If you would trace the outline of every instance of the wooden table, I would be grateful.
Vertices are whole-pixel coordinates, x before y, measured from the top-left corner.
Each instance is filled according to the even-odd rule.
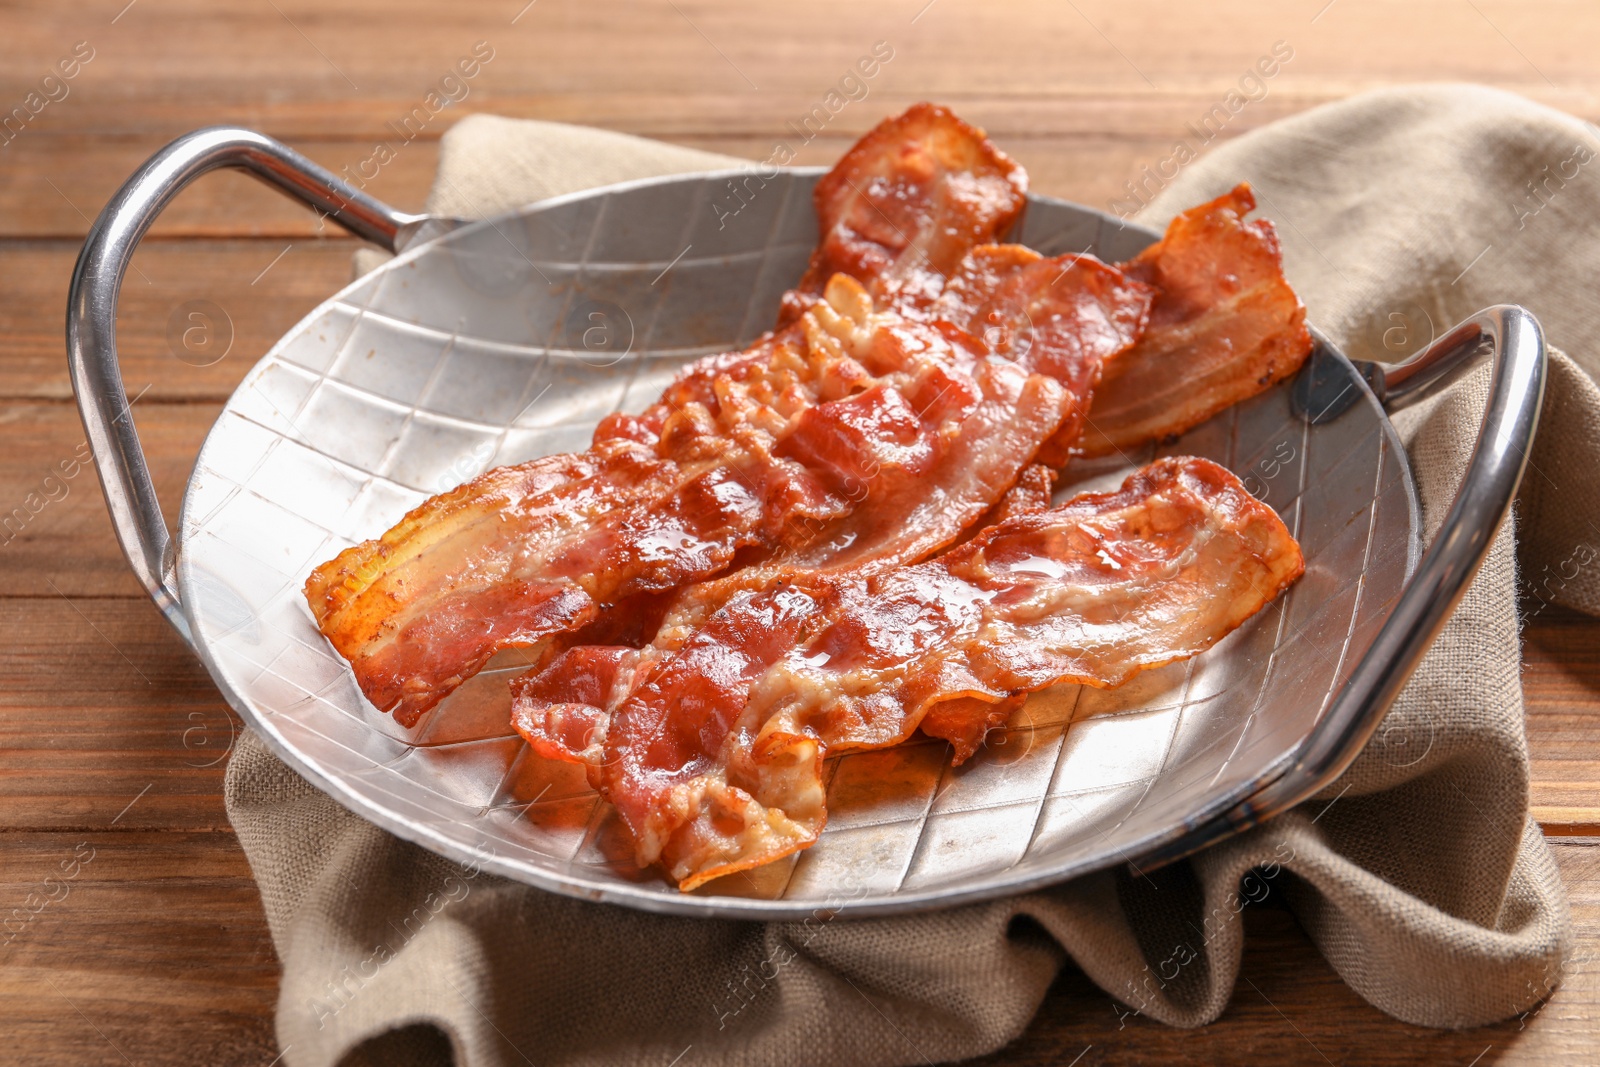
[[[875,120],[919,97],[943,101],[985,127],[1032,171],[1035,189],[1102,206],[1280,40],[1294,50],[1266,95],[1235,117],[1226,136],[1367,87],[1410,80],[1473,80],[1504,86],[1591,119],[1598,118],[1600,12],[1591,3],[1455,0],[1399,5],[1357,0],[1230,3],[1217,15],[1139,0],[1084,0],[999,6],[970,0],[814,1],[798,17],[755,4],[498,0],[494,3],[116,0],[67,5],[30,0],[0,13],[0,109],[29,108],[6,128],[0,153],[0,514],[28,513],[0,543],[0,911],[19,905],[65,857],[94,855],[61,898],[0,953],[0,1060],[43,1064],[271,1064],[277,967],[249,869],[225,817],[219,790],[235,722],[200,667],[137,588],[112,538],[94,475],[73,466],[83,439],[66,371],[61,327],[69,272],[90,220],[137,163],[179,132],[222,121],[263,129],[335,170],[366,167],[373,193],[407,210],[420,207],[436,160],[437,135],[471,109],[586,123],[759,158],[879,40],[895,50],[866,100],[850,104],[798,160],[825,163]],[[1600,942],[1600,761],[1586,755],[1600,737],[1600,622],[1548,611],[1526,628],[1525,674],[1535,805],[1570,889],[1582,947],[1563,988],[1529,1018],[1457,1034],[1398,1024],[1355,997],[1318,957],[1285,911],[1251,908],[1242,980],[1223,1019],[1195,1033],[1129,1018],[1076,972],[1064,973],[1026,1036],[991,1063],[1304,1062],[1550,1063],[1600,1060],[1600,978],[1590,960]],[[172,515],[202,436],[240,376],[284,330],[348,278],[353,241],[243,177],[219,174],[180,196],[138,254],[120,308],[124,371],[159,490]],[[226,358],[203,368],[174,358],[167,331],[176,307],[199,298],[225,308],[235,336]],[[457,101],[401,138],[394,130],[480,40],[494,53]],[[381,166],[370,163],[378,141],[400,144]],[[75,76],[40,85],[62,60]]]

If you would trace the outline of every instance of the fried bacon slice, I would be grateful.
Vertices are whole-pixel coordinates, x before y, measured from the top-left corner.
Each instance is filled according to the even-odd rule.
[[[1056,508],[1027,510],[1040,486],[1023,490],[1003,521],[931,561],[863,577],[804,570],[750,581],[688,633],[675,636],[674,651],[574,649],[514,685],[513,725],[544,755],[582,762],[634,835],[640,865],[660,862],[683,889],[779,858],[814,842],[826,819],[822,761],[829,753],[890,746],[918,729],[951,740],[957,763],[969,758],[1023,695],[1062,682],[1114,687],[1140,671],[1198,654],[1276,598],[1304,569],[1300,549],[1274,511],[1252,497],[1232,474],[1206,459],[1173,457],[1135,472],[1116,492],[1082,495]]]
[[[502,649],[527,646],[592,623],[606,606],[688,585],[723,571],[742,550],[756,559],[786,552],[805,562],[832,554],[849,563],[874,557],[915,558],[950,542],[1000,498],[1040,448],[1087,405],[1062,357],[1040,360],[1068,380],[1033,372],[1029,361],[996,359],[981,342],[947,323],[918,321],[875,308],[862,285],[836,274],[824,295],[793,324],[744,351],[691,366],[643,416],[612,416],[600,425],[591,450],[498,469],[425,502],[380,538],[352,547],[312,572],[305,591],[318,626],[349,662],[367,699],[409,726]],[[1071,359],[1093,364],[1133,343],[1151,296],[1142,283],[1103,284],[1112,267],[1057,263],[1057,290],[1074,301],[1083,279],[1093,279],[1101,317],[1123,323],[1122,332],[1078,337],[1068,328],[1046,345],[1071,346]]]
[[[617,599],[671,589],[720,572],[742,548],[804,543],[855,506],[840,470],[921,471],[938,461],[954,423],[985,402],[999,403],[1044,437],[1053,432],[1063,405],[1060,387],[1005,366],[990,367],[965,339],[873,310],[863,289],[842,274],[795,325],[720,363],[708,405],[701,375],[692,373],[667,390],[657,432],[602,424],[590,450],[498,469],[425,502],[379,538],[353,547],[313,571],[304,590],[319,627],[348,661],[371,703],[409,725],[500,651],[581,626]],[[830,439],[819,418],[858,427],[850,440]],[[1018,430],[1018,470],[1037,445]]]
[[[1138,344],[1107,366],[1096,391],[1079,451],[1095,457],[1176,436],[1232,405],[1258,393],[1296,372],[1313,347],[1303,305],[1283,275],[1280,247],[1271,221],[1243,219],[1257,204],[1247,182],[1215,200],[1183,212],[1171,221],[1163,239],[1121,267],[1130,275],[1154,286],[1158,292],[1147,329]]]
[[[919,473],[903,467],[894,478],[876,477],[872,494],[812,543],[779,553],[772,565],[866,572],[920,560],[954,541],[1003,496],[1031,461],[1065,460],[1067,447],[1079,438],[1103,364],[1116,362],[1140,338],[1155,295],[1154,290],[1090,256],[1045,257],[1020,246],[982,246],[964,258],[938,302],[935,326],[955,326],[978,341],[989,355],[983,374],[994,374],[1001,365],[1022,372],[1029,383],[1050,382],[1063,387],[1053,433],[1026,421],[1028,411],[1043,412],[1044,405],[1022,397],[1013,402],[994,390],[997,401],[973,408],[952,436],[939,464]],[[859,484],[866,485],[861,472],[851,472]],[[1007,263],[1003,272],[994,268],[996,260]],[[1035,450],[1024,456],[1024,440]]]
[[[359,685],[372,703],[409,725],[504,648],[528,645],[591,623],[604,606],[674,588],[725,569],[742,549],[768,554],[827,536],[856,539],[858,531],[828,529],[867,500],[891,501],[886,485],[949,481],[942,470],[959,471],[969,486],[946,493],[936,513],[948,528],[921,535],[930,548],[947,541],[999,497],[1066,413],[1084,403],[1048,379],[988,362],[983,346],[950,326],[901,318],[891,298],[919,279],[937,293],[944,269],[1012,224],[1024,203],[1025,174],[974,130],[940,107],[920,105],[868,135],[819,187],[818,206],[825,238],[805,282],[808,298],[785,303],[785,326],[742,352],[710,357],[687,368],[658,404],[640,416],[616,415],[601,422],[590,451],[499,469],[422,504],[382,537],[350,548],[312,573],[304,589],[318,627],[351,664]],[[1149,298],[1130,282],[1128,292],[1146,314]]]
[[[1161,292],[1153,286],[1132,286],[1133,275],[1086,255],[1067,255],[1049,258],[1020,245],[993,245],[976,247],[963,261],[933,304],[932,317],[953,323],[981,338],[996,355],[1062,382],[1085,402],[1071,411],[1046,449],[1037,457],[1040,462],[1059,467],[1068,460],[1081,435],[1105,373],[1115,374],[1119,363],[1135,350]]]
[[[834,273],[844,273],[864,283],[879,305],[916,306],[932,302],[972,248],[1002,239],[1026,206],[1027,172],[992,144],[982,130],[965,123],[945,107],[919,102],[897,117],[882,122],[862,138],[816,185],[813,195],[819,226],[819,244],[796,291],[786,297],[783,322],[803,311],[807,294],[819,294]]]

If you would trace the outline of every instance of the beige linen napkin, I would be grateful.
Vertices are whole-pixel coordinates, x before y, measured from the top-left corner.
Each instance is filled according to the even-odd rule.
[[[1356,357],[1398,357],[1483,305],[1520,301],[1540,316],[1550,341],[1578,357],[1555,356],[1545,411],[1515,523],[1501,533],[1481,574],[1365,754],[1321,799],[1145,880],[1112,870],[1028,896],[906,918],[769,925],[662,917],[559,897],[454,865],[358,819],[297,777],[248,734],[228,767],[227,808],[256,874],[284,974],[276,1024],[287,1064],[494,1064],[907,1064],[963,1058],[995,1049],[1021,1033],[1057,971],[1069,958],[1129,1009],[1181,1027],[1215,1020],[1230,999],[1241,956],[1240,900],[1280,891],[1326,958],[1362,997],[1402,1020],[1441,1028],[1478,1025],[1526,1010],[1555,985],[1570,941],[1565,897],[1546,842],[1527,814],[1529,773],[1519,681],[1518,566],[1531,611],[1551,601],[1600,612],[1600,395],[1589,376],[1600,366],[1600,303],[1591,290],[1600,268],[1600,185],[1589,172],[1600,141],[1577,120],[1497,91],[1449,86],[1378,92],[1308,112],[1228,143],[1182,170],[1139,217],[1152,225],[1247,178],[1283,237],[1288,272],[1316,322]],[[473,116],[447,133],[430,211],[491,214],[539,197],[629,177],[725,165],[725,159],[592,130]],[[1472,445],[1486,385],[1480,372],[1403,420],[1431,533],[1452,497]]]

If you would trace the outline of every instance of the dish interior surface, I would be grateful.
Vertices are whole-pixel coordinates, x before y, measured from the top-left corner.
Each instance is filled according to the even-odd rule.
[[[574,765],[539,759],[510,728],[508,680],[524,668],[526,653],[504,654],[410,730],[374,709],[314,625],[300,590],[308,571],[350,544],[379,534],[425,498],[496,466],[586,447],[596,421],[614,409],[642,410],[689,359],[745,344],[773,324],[781,294],[800,277],[817,237],[810,193],[817,171],[789,171],[765,180],[745,172],[638,182],[558,199],[464,228],[402,256],[347,288],[303,320],[244,378],[202,448],[180,518],[178,582],[202,657],[231,705],[296,769],[362,816],[441,853],[558,892],[670,912],[795,919],[819,909],[885,914],[1001,895],[1126,861],[1245,798],[1280,771],[1321,716],[1398,598],[1417,557],[1418,511],[1404,455],[1380,407],[1348,362],[1319,341],[1319,374],[1346,374],[1358,401],[1315,425],[1295,412],[1286,382],[1159,448],[1069,467],[1061,495],[1115,486],[1129,470],[1159,455],[1194,454],[1220,461],[1280,513],[1305,550],[1306,574],[1285,595],[1202,657],[1144,674],[1117,691],[1064,686],[1034,694],[980,756],[953,770],[945,741],[924,740],[829,760],[829,824],[814,848],[683,895],[655,870],[636,870],[626,833]],[[1047,255],[1089,251],[1112,263],[1130,257],[1157,235],[1088,209],[1035,195],[1017,238]]]

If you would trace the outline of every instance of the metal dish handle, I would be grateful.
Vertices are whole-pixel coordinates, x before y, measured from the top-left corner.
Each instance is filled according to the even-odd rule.
[[[171,199],[198,177],[217,168],[239,168],[334,220],[354,234],[393,252],[431,216],[401,214],[274,139],[243,128],[211,127],[182,136],[154,155],[116,192],[90,230],[75,267],[69,294],[66,329],[69,367],[78,404],[116,535],[134,572],[164,615],[192,646],[194,640],[176,593],[172,544],[126,398],[116,347],[116,311],[121,282],[138,243]]]
[[[1395,412],[1436,394],[1471,368],[1486,351],[1493,357],[1489,395],[1466,473],[1438,533],[1372,643],[1321,719],[1277,777],[1234,807],[1199,818],[1186,833],[1140,857],[1141,866],[1158,865],[1183,857],[1300,804],[1336,780],[1359,755],[1471,583],[1510,508],[1526,468],[1541,409],[1549,361],[1540,325],[1531,313],[1517,305],[1497,305],[1477,313],[1401,364],[1356,363],[1356,368],[1388,411]],[[1314,386],[1294,397],[1304,416],[1315,421],[1340,410],[1337,397],[1331,411],[1311,400]]]
[[[1527,466],[1540,415],[1549,361],[1540,324],[1530,312],[1518,305],[1497,305],[1479,312],[1406,361],[1387,368],[1370,363],[1373,390],[1388,411],[1396,412],[1436,394],[1469,370],[1486,351],[1492,355],[1491,383],[1476,442],[1462,482],[1437,534],[1373,642],[1334,701],[1321,727],[1308,738],[1289,773],[1253,798],[1275,812],[1307,798],[1340,775],[1353,762],[1463,596],[1512,505]]]

